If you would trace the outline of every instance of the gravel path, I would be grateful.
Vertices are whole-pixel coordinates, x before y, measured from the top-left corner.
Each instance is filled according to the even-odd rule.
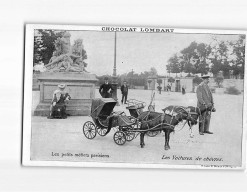
[[[210,129],[215,134],[211,135],[206,134],[201,137],[198,132],[198,125],[193,127],[194,137],[190,138],[187,124],[183,130],[171,134],[170,144],[171,148],[168,152],[164,150],[164,144],[165,138],[163,132],[154,138],[145,136],[145,148],[140,148],[139,141],[139,136],[131,142],[126,142],[124,146],[119,146],[114,143],[113,136],[114,132],[110,132],[107,136],[103,137],[97,135],[95,139],[91,140],[86,139],[82,132],[82,126],[87,120],[92,121],[90,117],[85,116],[69,117],[65,120],[53,119],[55,120],[49,120],[44,117],[33,117],[32,124],[31,160],[47,160],[86,161],[109,162],[146,163],[157,163],[177,165],[185,164],[190,165],[198,164],[199,165],[220,165],[241,166],[241,160],[242,122],[242,114],[243,96],[227,95],[222,95],[214,94],[215,104],[217,112],[212,114]],[[174,92],[158,94],[156,91],[155,100],[156,111],[161,112],[161,109],[169,105],[196,106],[196,94],[192,93],[183,94]],[[129,90],[129,98],[137,99],[145,102],[149,104],[151,96],[151,91],[145,90]],[[39,92],[35,91],[33,94],[33,110],[38,102]],[[122,110],[129,114],[124,105],[114,107],[116,111]],[[120,91],[118,91],[118,96],[120,99]],[[96,91],[96,97],[100,96]]]

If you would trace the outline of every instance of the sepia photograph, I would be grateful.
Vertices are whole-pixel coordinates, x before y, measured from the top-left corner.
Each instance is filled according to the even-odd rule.
[[[245,169],[245,134],[244,129],[246,122],[244,115],[244,93],[246,32],[230,30],[187,29],[144,27],[88,26],[53,25],[27,24],[25,30],[25,62],[24,91],[22,164],[26,166],[60,166],[83,167],[119,167],[142,168],[239,169]]]

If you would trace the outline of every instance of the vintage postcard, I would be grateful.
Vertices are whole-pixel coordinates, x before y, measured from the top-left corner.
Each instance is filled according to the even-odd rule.
[[[228,30],[178,29],[174,28],[99,26],[42,25],[28,24],[25,28],[25,59],[23,121],[23,145],[22,164],[26,166],[55,166],[153,168],[229,169],[245,169],[245,152],[246,106],[244,107],[246,87],[245,61],[246,43],[246,31]]]

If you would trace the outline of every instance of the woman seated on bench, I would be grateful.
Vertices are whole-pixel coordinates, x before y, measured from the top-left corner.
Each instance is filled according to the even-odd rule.
[[[60,118],[64,119],[67,118],[66,109],[66,104],[71,98],[69,94],[64,91],[66,90],[64,90],[66,86],[65,84],[61,84],[57,86],[60,88],[54,91],[50,109],[50,113],[48,117],[47,118],[51,119],[56,118]]]

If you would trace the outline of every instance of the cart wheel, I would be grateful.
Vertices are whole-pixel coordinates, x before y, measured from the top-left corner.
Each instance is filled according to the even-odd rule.
[[[114,137],[112,138],[114,138],[114,142],[118,145],[122,145],[125,144],[126,140],[126,137],[123,131],[118,131],[114,133]]]
[[[148,131],[146,134],[150,137],[154,137],[158,135],[159,133],[159,131]]]
[[[97,133],[101,136],[105,136],[107,131],[107,128],[98,128],[97,126]]]
[[[86,138],[91,139],[93,139],[96,135],[96,130],[95,125],[90,121],[86,121],[88,122],[84,123],[83,128],[83,132]]]
[[[127,132],[129,131],[125,132],[126,140],[128,141],[132,141],[135,137],[135,133],[131,132]]]

